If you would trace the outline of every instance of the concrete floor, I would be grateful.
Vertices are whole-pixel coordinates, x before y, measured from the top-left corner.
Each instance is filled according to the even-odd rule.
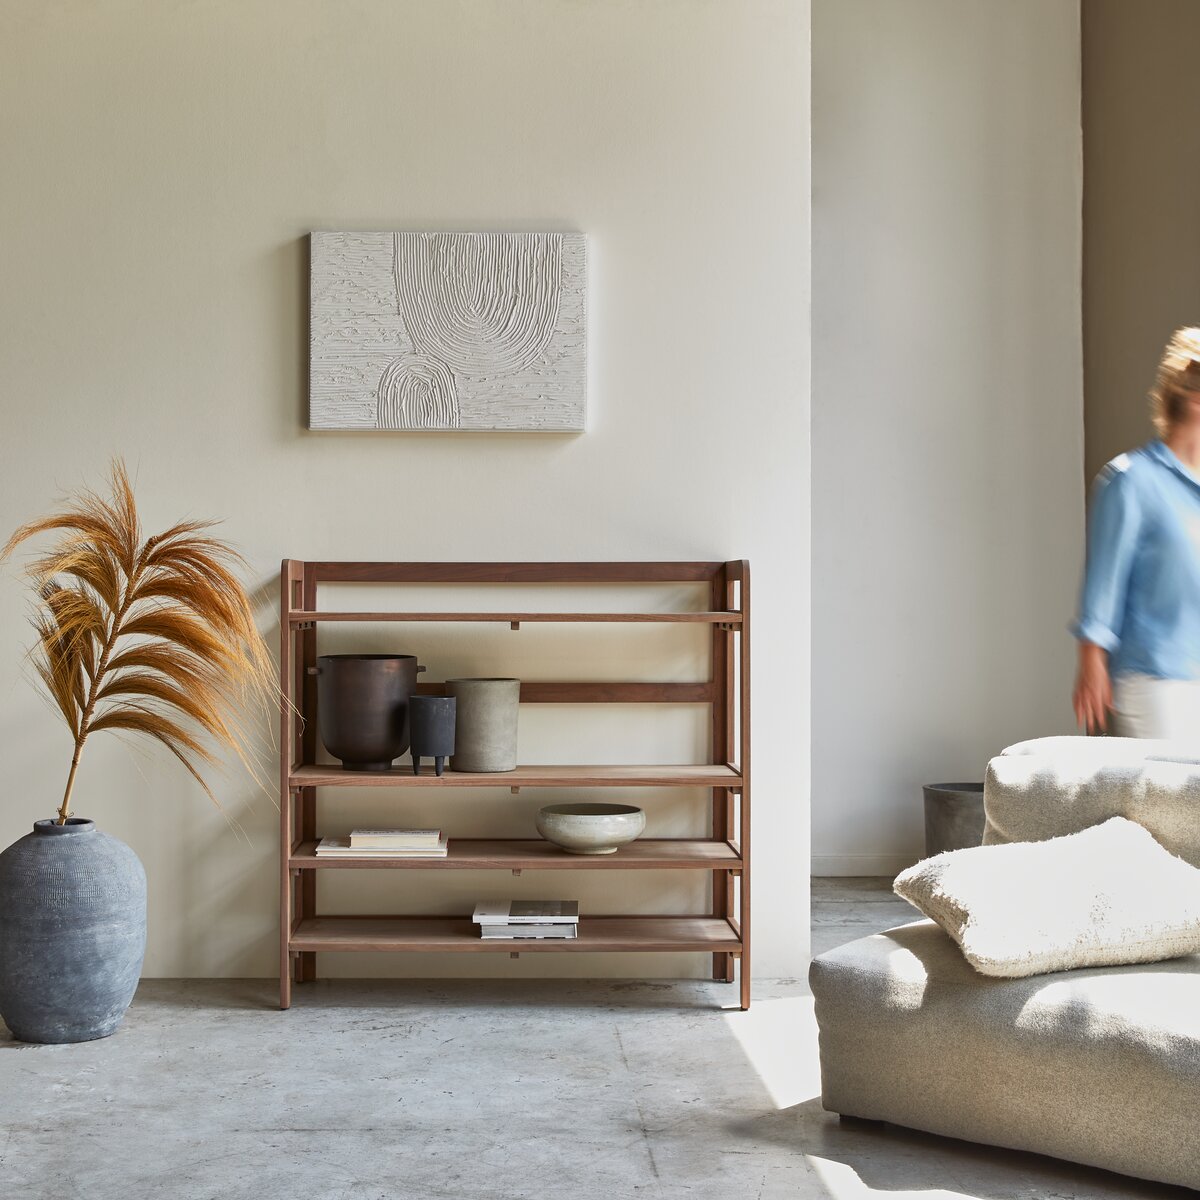
[[[811,882],[811,954],[816,956],[839,945],[887,928],[920,919],[922,914],[893,892],[891,878],[814,878]]]
[[[117,1036],[78,1046],[30,1047],[0,1036],[0,1199],[5,1200],[276,1200],[389,1200],[421,1197],[478,1200],[647,1197],[656,1200],[765,1200],[902,1196],[1101,1200],[1195,1195],[1036,1157],[984,1148],[887,1127],[843,1125],[821,1109],[811,999],[797,980],[762,985],[750,1013],[733,1012],[734,988],[704,983],[324,982],[299,988],[297,1004],[285,1015],[274,1009],[275,989],[266,981],[147,981]],[[814,926],[820,948],[909,917],[879,881],[815,881]]]

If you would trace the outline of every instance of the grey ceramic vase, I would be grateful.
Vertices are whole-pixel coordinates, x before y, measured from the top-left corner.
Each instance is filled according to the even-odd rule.
[[[0,1015],[17,1040],[41,1043],[62,1043],[92,1040],[113,1034],[131,1002],[139,980],[146,942],[146,875],[137,854],[120,840],[99,831],[91,820],[71,818],[61,827],[55,820],[37,820],[32,831],[0,853]]]

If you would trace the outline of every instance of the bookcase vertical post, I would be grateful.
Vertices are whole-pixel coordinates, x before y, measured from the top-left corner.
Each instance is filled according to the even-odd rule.
[[[740,683],[738,699],[740,711],[739,756],[742,777],[739,842],[742,860],[742,870],[739,886],[740,913],[739,920],[742,949],[740,968],[741,1009],[748,1010],[751,1000],[751,881],[750,877],[751,831],[751,720],[750,570],[748,561],[742,560],[734,565],[739,579],[738,592],[742,620],[739,650]]]
[[[300,761],[313,763],[316,759],[317,741],[316,723],[310,717],[316,712],[316,678],[312,673],[316,666],[317,634],[315,624],[309,624],[299,635],[300,642],[297,668],[298,692],[302,698],[300,706],[305,718],[301,731]],[[316,788],[306,787],[299,791],[299,834],[302,841],[314,841],[317,835]],[[301,919],[315,916],[317,911],[317,881],[316,872],[301,872],[299,884],[299,911]],[[316,608],[317,586],[312,563],[304,563],[302,591],[304,609],[309,612]],[[296,957],[296,982],[310,982],[316,979],[316,953],[303,951]]]
[[[292,560],[284,560],[281,567],[280,644],[280,760],[281,766],[279,799],[280,829],[280,1007],[287,1010],[291,1002],[291,962],[290,937],[293,921],[293,876],[290,864],[291,849],[295,841],[293,822],[293,791],[290,779],[292,765],[297,759],[297,746],[293,642],[291,615],[302,599],[297,593],[301,581],[300,564]]]
[[[732,691],[731,680],[733,637],[732,632],[714,624],[711,636],[710,661],[710,679],[712,684],[710,756],[714,762],[731,762],[734,756]],[[729,841],[734,835],[733,795],[728,788],[713,788],[712,793],[712,837]],[[717,870],[712,873],[712,912],[715,917],[727,918],[734,912],[734,874],[728,870]],[[731,609],[733,597],[726,567],[722,565],[714,575],[710,588],[710,605],[714,610]],[[726,953],[713,954],[712,970],[714,981],[734,982],[734,957]]]

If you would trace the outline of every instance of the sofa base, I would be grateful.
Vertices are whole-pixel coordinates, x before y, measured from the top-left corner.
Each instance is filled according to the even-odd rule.
[[[1093,969],[1007,980],[979,976],[944,932],[931,921],[921,921],[852,942],[813,960],[810,977],[819,1027],[824,1107],[845,1117],[894,1123],[949,1137],[1040,1153],[1147,1179],[1200,1189],[1200,955],[1153,964]]]

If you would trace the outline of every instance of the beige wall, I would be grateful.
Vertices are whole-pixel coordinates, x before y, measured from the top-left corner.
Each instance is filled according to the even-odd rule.
[[[110,454],[128,458],[149,527],[189,514],[225,516],[224,533],[247,552],[256,582],[272,586],[280,558],[537,559],[749,557],[754,566],[756,639],[756,963],[762,974],[796,974],[806,961],[808,824],[808,4],[794,0],[494,0],[229,1],[192,5],[85,0],[43,6],[0,0],[0,279],[0,421],[5,432],[0,517],[5,528],[47,508],[61,489],[98,479]],[[311,435],[305,431],[306,233],[312,228],[581,229],[591,236],[590,415],[584,436]],[[233,777],[219,789],[249,836],[240,842],[192,784],[162,756],[98,738],[87,747],[75,808],[135,847],[150,874],[149,975],[270,975],[276,962],[276,811]],[[697,642],[565,635],[529,630],[410,636],[433,669],[683,678],[698,668]],[[27,598],[10,568],[0,576],[0,723],[4,735],[6,799],[0,811],[0,845],[18,837],[57,802],[70,754],[66,736],[21,675]],[[522,728],[528,758],[600,761],[698,752],[695,712],[535,715]],[[432,803],[332,798],[331,822],[428,819],[458,833],[524,832],[540,797],[503,791]],[[331,972],[703,973],[703,958],[459,957],[397,962],[328,958]],[[546,877],[457,876],[444,892],[395,877],[332,881],[322,901],[332,910],[461,909],[481,893],[537,894]],[[553,885],[597,909],[687,910],[704,900],[695,878],[554,876]],[[653,831],[685,833],[704,801],[689,795],[645,794]]]
[[[1088,0],[1083,6],[1083,124],[1087,187],[1084,202],[1084,322],[1087,479],[1091,480],[1107,460],[1154,437],[1146,398],[1161,351],[1176,326],[1200,324],[1200,227],[1196,207],[1200,189],[1200,135],[1197,131],[1195,52],[1200,40],[1200,6],[1190,0]]]
[[[922,848],[921,783],[980,778],[988,757],[1019,738],[1069,731],[1072,645],[1067,633],[1081,556],[1080,147],[1078,6],[1074,0],[1008,0],[998,4],[953,0],[815,0],[813,18],[813,648],[813,869],[828,874],[886,873],[919,856]]]

